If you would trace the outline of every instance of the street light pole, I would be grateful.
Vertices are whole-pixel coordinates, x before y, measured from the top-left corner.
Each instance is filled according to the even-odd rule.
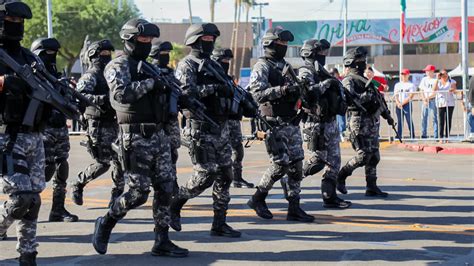
[[[462,79],[463,95],[465,95],[465,106],[468,106],[467,94],[468,90],[469,78],[468,67],[469,69],[468,60],[468,40],[469,36],[468,25],[468,0],[461,0],[461,43],[462,47],[461,48],[462,52],[461,53],[462,57],[461,61],[462,71]],[[465,139],[467,139],[469,135],[467,121],[466,116],[468,115],[464,111],[464,121],[466,121],[464,124],[465,128],[464,127]]]
[[[344,13],[345,11],[344,20],[344,27],[343,44],[343,56],[347,55],[346,54],[347,48],[347,32],[348,14],[348,1],[346,0],[344,0]]]
[[[53,36],[52,19],[52,5],[51,0],[46,0],[47,8],[47,20],[48,34],[48,38],[52,38]]]

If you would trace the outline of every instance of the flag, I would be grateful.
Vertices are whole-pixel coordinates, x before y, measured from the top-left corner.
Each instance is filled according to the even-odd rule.
[[[405,15],[406,9],[406,0],[401,0],[400,5],[401,3],[401,18],[400,16],[401,34],[402,38],[404,38],[406,31]]]

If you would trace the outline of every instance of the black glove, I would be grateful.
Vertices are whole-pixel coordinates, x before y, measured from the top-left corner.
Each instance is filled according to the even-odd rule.
[[[157,76],[153,78],[154,82],[154,89],[159,91],[162,92],[168,92],[169,90],[169,89],[161,79],[161,78]]]
[[[232,97],[233,95],[233,88],[229,86],[224,84],[220,84],[219,86],[218,84],[216,90],[223,96]]]
[[[300,93],[300,89],[299,85],[285,85],[281,87],[282,94],[284,95],[284,96],[292,94],[298,94]]]
[[[387,123],[391,126],[395,125],[395,122],[393,118],[389,116],[388,118],[387,116]]]
[[[27,93],[31,92],[31,89],[27,83],[23,80],[15,75],[9,74],[5,74],[4,77],[4,85],[3,83],[4,90],[9,90],[12,94],[17,95],[23,93],[21,92],[25,92]]]

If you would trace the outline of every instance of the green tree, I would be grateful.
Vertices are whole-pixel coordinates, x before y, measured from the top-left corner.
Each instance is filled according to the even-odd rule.
[[[170,54],[170,65],[174,68],[175,68],[180,60],[185,57],[187,53],[186,51],[186,47],[183,45],[177,43],[173,43],[173,49]]]
[[[59,67],[66,67],[69,72],[77,59],[85,36],[89,35],[91,40],[110,39],[113,43],[115,47],[120,49],[121,45],[121,41],[119,35],[120,28],[129,19],[140,15],[138,10],[134,4],[130,5],[125,0],[120,9],[116,0],[114,4],[109,0],[52,0],[53,29],[54,37],[58,39],[62,47],[59,52],[60,58],[58,63]],[[46,1],[30,0],[23,0],[31,7],[33,14],[33,18],[25,22],[25,37],[23,43],[24,47],[29,47],[34,40],[38,38],[47,36]]]

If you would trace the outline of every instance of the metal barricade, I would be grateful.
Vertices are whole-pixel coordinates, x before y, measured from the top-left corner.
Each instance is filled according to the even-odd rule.
[[[461,141],[465,139],[466,135],[465,131],[467,124],[468,115],[464,107],[463,95],[461,90],[453,92],[455,101],[454,106],[438,107],[436,97],[427,104],[422,100],[421,91],[409,93],[415,95],[410,102],[411,108],[406,106],[402,109],[398,108],[396,104],[395,96],[393,92],[385,93],[385,98],[390,109],[392,117],[399,125],[398,120],[403,124],[400,135],[404,141],[428,141],[451,142]],[[382,119],[381,123],[380,136],[383,139],[394,140],[395,134],[391,128]],[[436,91],[435,94],[446,94],[451,92],[441,91]],[[423,131],[423,125],[427,129]]]

